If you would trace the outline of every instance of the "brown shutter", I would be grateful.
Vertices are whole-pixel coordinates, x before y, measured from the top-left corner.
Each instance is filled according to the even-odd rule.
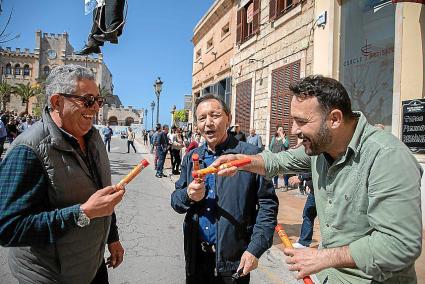
[[[237,11],[237,36],[236,40],[237,44],[241,43],[242,42],[243,30],[242,16],[243,8]]]
[[[252,80],[250,79],[240,83],[236,85],[236,101],[235,120],[236,124],[240,124],[240,129],[242,132],[249,133],[251,113],[251,96]]]
[[[270,141],[278,126],[282,126],[285,132],[289,134],[290,146],[294,146],[297,142],[297,138],[295,135],[291,135],[292,122],[292,118],[290,115],[290,108],[292,97],[293,96],[289,89],[290,84],[299,80],[300,74],[300,60],[276,69],[272,71],[271,106],[270,129]]]
[[[276,19],[277,15],[277,4],[278,0],[270,0],[269,3],[269,20],[272,21]]]
[[[259,33],[260,29],[260,0],[254,0],[253,3],[254,3],[253,20],[253,33]]]

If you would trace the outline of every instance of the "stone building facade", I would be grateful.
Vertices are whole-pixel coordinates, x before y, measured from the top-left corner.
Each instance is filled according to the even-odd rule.
[[[312,36],[314,25],[314,0],[295,1],[283,0],[245,0],[239,2],[237,8],[237,47],[232,66],[232,76],[234,80],[232,108],[234,115],[234,123],[240,125],[242,131],[247,132],[253,127],[263,138],[263,142],[267,145],[279,126],[282,126],[288,135],[290,132],[291,120],[289,113],[291,98],[289,90],[289,84],[311,73],[313,57],[313,45]],[[296,137],[290,136],[291,145],[296,143]]]
[[[4,49],[0,49],[0,74],[1,78],[10,84],[15,85],[19,83],[25,84],[29,83],[33,85],[44,80],[47,76],[52,68],[59,65],[72,64],[80,65],[88,68],[94,72],[96,76],[96,81],[101,88],[111,94],[107,100],[111,104],[121,105],[119,98],[113,95],[112,75],[103,60],[103,55],[101,54],[96,58],[74,55],[74,49],[69,41],[69,36],[67,33],[55,34],[42,33],[39,29],[35,34],[35,48],[33,53],[28,49],[21,50],[19,47],[14,50],[8,47]],[[25,106],[19,96],[12,94],[9,101],[6,104],[6,108],[20,113],[25,110]],[[30,99],[29,112],[31,114],[36,103],[36,97]]]
[[[217,0],[211,7],[195,27],[192,41],[194,45],[192,83],[192,92],[193,100],[202,95],[212,93],[221,96],[230,106],[232,93],[231,60],[235,52],[236,30],[236,11],[235,0]],[[191,110],[189,113],[189,123],[193,122],[193,114]]]
[[[98,116],[98,123],[105,125],[108,123],[114,126],[129,126],[132,124],[139,124],[144,125],[144,109],[138,110],[134,109],[131,105],[126,108],[123,106],[117,106],[113,104],[111,105],[106,105],[100,109]]]
[[[208,88],[223,78],[229,78],[226,101],[232,111],[233,124],[239,124],[243,132],[248,132],[250,128],[254,128],[263,138],[264,143],[269,143],[271,137],[278,126],[283,126],[286,132],[290,132],[290,122],[289,112],[290,96],[288,87],[290,83],[311,74],[313,55],[314,0],[247,0],[231,1],[217,0],[195,28],[193,37],[194,49],[193,79],[192,90],[193,98],[209,93],[218,93],[216,87]],[[220,38],[222,27],[229,23],[229,35],[225,41]],[[291,137],[291,143],[295,143],[295,137]]]

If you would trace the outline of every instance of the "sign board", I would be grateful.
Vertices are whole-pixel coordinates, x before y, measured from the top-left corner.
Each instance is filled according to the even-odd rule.
[[[425,154],[425,99],[419,99],[415,100],[402,101],[403,110],[402,125],[402,140],[409,148],[413,153]]]
[[[247,11],[247,23],[251,23],[253,20],[254,8],[254,4],[252,3],[248,6]]]

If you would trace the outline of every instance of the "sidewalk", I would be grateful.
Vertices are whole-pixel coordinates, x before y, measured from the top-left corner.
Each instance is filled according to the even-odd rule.
[[[279,188],[275,191],[279,199],[279,204],[278,223],[282,225],[293,244],[297,241],[300,234],[302,220],[302,213],[306,199],[306,195],[301,195],[298,189],[290,190],[282,193]],[[266,254],[269,261],[271,258],[276,266],[276,259],[284,260],[285,256],[283,254],[283,246],[277,234],[274,235],[273,246]],[[419,284],[425,284],[425,256],[424,249],[422,249],[422,253],[416,262],[416,270]],[[314,228],[312,247],[318,247],[320,238],[320,232],[318,219],[316,217]],[[180,177],[175,175],[171,175],[171,165],[169,155],[167,155],[165,170],[166,174],[170,177],[171,181],[174,182]],[[270,275],[271,278],[282,279],[282,271],[277,271],[279,276],[278,278],[274,277],[277,275]],[[283,179],[279,179],[279,184],[284,184]],[[423,243],[425,243],[425,229],[423,235]],[[287,266],[284,262],[283,265],[284,269],[287,270]],[[139,139],[138,142],[143,146],[143,141]],[[279,284],[283,282],[275,282]],[[153,161],[153,155],[152,157],[152,163]]]

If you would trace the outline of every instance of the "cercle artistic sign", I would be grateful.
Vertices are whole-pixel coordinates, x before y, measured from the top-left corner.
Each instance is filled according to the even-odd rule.
[[[425,154],[425,99],[417,99],[415,100],[408,100],[402,102],[403,107],[402,136],[402,140],[409,148],[413,153],[421,154]]]

